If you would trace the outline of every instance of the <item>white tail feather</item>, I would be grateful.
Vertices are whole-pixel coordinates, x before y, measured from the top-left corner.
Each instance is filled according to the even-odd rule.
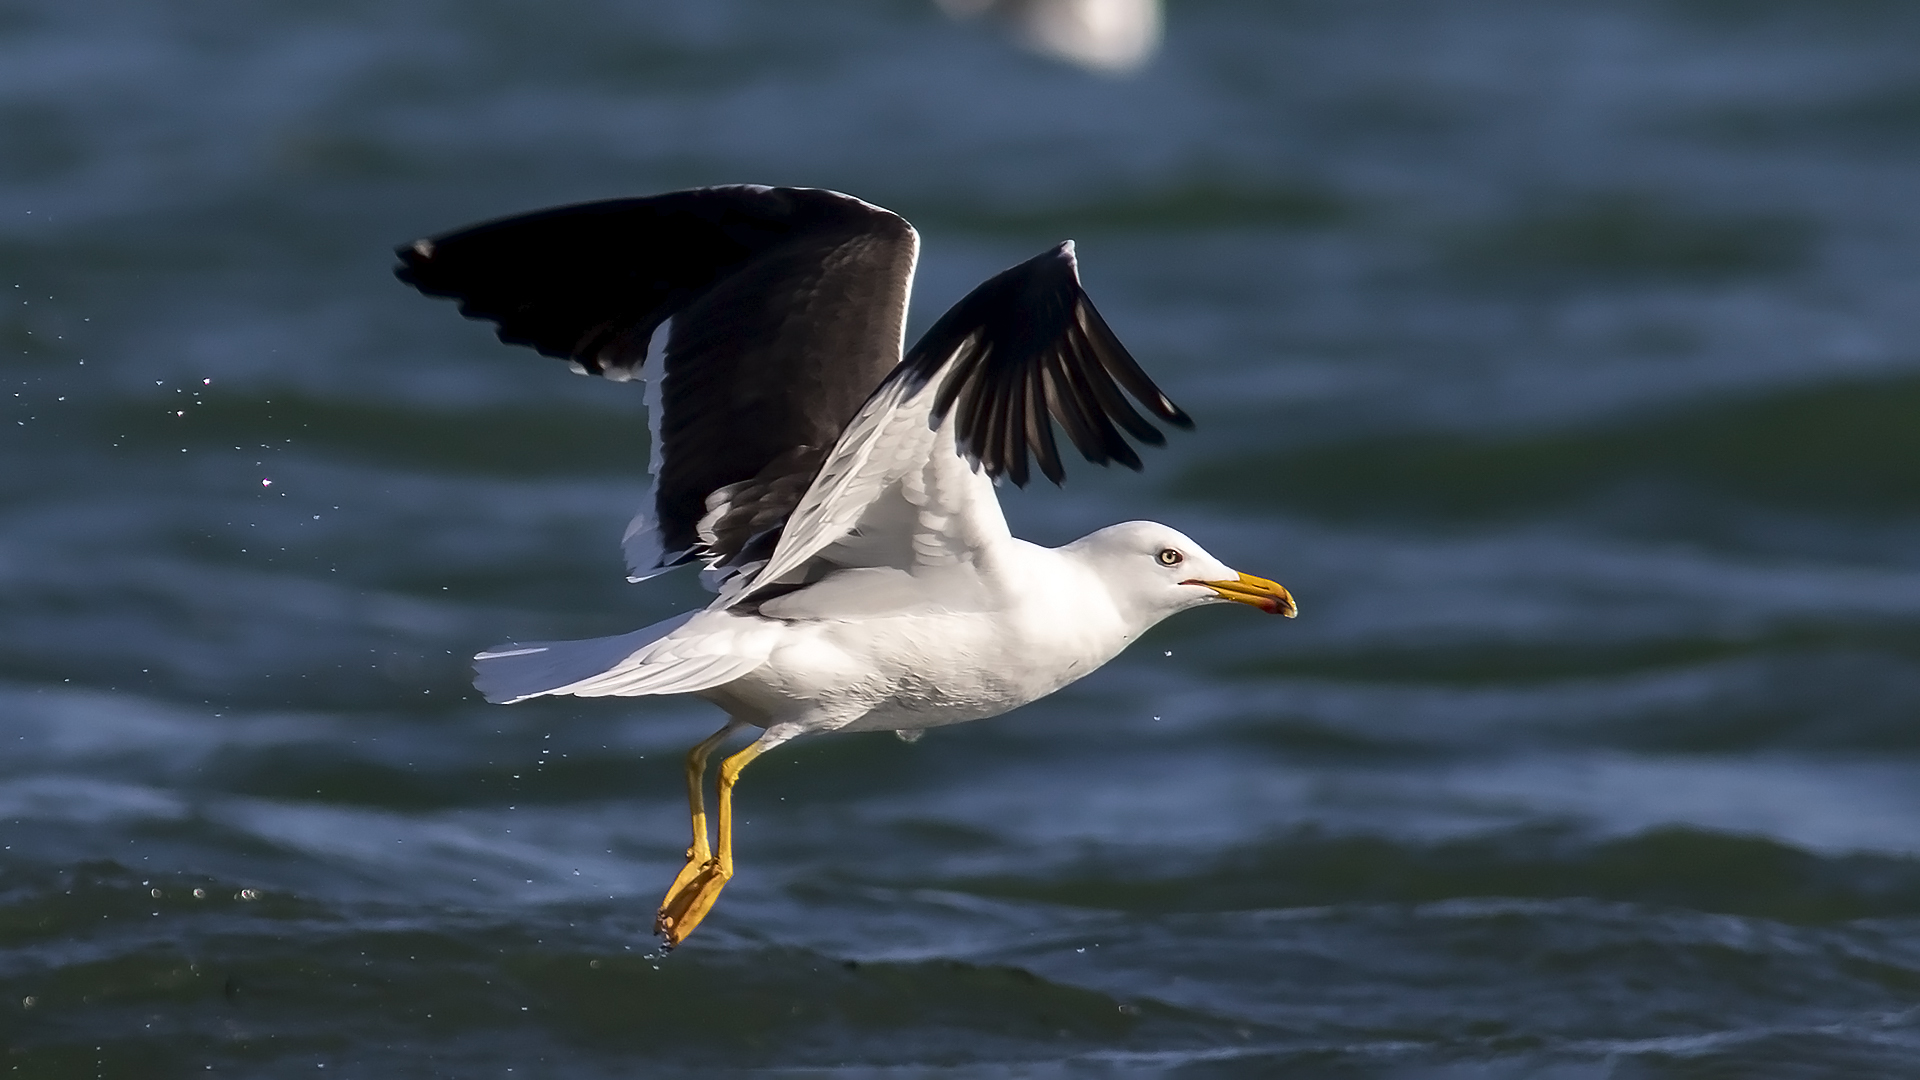
[[[633,696],[690,693],[727,683],[751,671],[763,662],[761,658],[724,655],[652,658],[587,678],[555,691],[579,696]]]
[[[698,611],[683,614],[623,635],[574,641],[515,643],[498,646],[475,656],[475,685],[490,703],[510,703],[541,695],[568,692],[566,687],[610,671],[681,627]]]

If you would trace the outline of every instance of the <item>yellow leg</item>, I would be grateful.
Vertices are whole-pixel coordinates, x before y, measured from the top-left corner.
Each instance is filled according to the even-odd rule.
[[[687,860],[667,894],[669,901],[678,893],[713,860],[709,844],[706,813],[703,802],[704,777],[709,756],[739,726],[730,723],[690,750],[684,762],[692,826],[692,842],[686,854]],[[664,901],[659,913],[664,917],[667,905]]]
[[[718,823],[715,855],[702,861],[697,870],[690,854],[689,861],[662,904],[656,919],[656,932],[666,939],[665,947],[670,950],[690,935],[711,909],[726,882],[733,876],[731,795],[739,773],[767,747],[758,741],[724,760],[719,772],[718,789]],[[704,841],[704,815],[695,818],[700,824],[700,839]],[[703,749],[712,750],[708,744],[701,744]],[[690,754],[689,771],[693,768]]]

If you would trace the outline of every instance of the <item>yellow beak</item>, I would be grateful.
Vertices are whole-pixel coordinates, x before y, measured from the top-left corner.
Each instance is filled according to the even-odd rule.
[[[1207,581],[1192,579],[1183,583],[1202,585],[1213,590],[1225,599],[1254,606],[1270,614],[1280,614],[1293,619],[1297,614],[1297,606],[1288,591],[1276,582],[1240,572],[1236,580]]]

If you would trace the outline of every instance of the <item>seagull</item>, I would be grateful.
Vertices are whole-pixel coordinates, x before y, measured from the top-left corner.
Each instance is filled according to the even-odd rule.
[[[1162,36],[1161,0],[936,0],[937,5],[953,19],[969,19],[988,14],[1008,24],[1025,47],[1093,71],[1116,75],[1129,73],[1143,66],[1157,50]]]
[[[697,564],[714,602],[631,633],[585,641],[507,643],[475,656],[476,687],[493,703],[547,696],[697,695],[726,711],[726,723],[685,757],[693,841],[655,920],[667,950],[694,932],[734,873],[731,794],[742,769],[765,752],[806,734],[891,730],[910,741],[926,729],[995,716],[1046,696],[1102,666],[1159,621],[1188,608],[1230,601],[1292,618],[1296,604],[1280,584],[1231,569],[1173,527],[1139,520],[1111,526],[1056,549],[1012,537],[993,488],[997,480],[1025,486],[1035,469],[1057,485],[1065,476],[1054,424],[1089,462],[1142,468],[1133,441],[1159,446],[1165,437],[1127,398],[1167,425],[1192,425],[1124,349],[1082,290],[1071,240],[990,278],[947,311],[909,351],[902,347],[919,234],[899,215],[845,194],[819,189],[735,185],[564,206],[468,227],[398,248],[397,276],[426,295],[456,299],[463,316],[494,322],[499,340],[571,362],[574,370],[620,382],[643,377],[651,439],[651,491],[623,537],[632,582]],[[709,756],[744,728],[761,734],[719,766],[712,842],[703,797]]]

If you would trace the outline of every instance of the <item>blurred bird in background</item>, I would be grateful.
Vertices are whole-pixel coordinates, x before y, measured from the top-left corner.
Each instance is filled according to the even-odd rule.
[[[1008,25],[1022,45],[1034,51],[1095,71],[1121,75],[1141,68],[1159,48],[1162,31],[1160,0],[935,0],[941,9],[956,20],[989,17]]]

